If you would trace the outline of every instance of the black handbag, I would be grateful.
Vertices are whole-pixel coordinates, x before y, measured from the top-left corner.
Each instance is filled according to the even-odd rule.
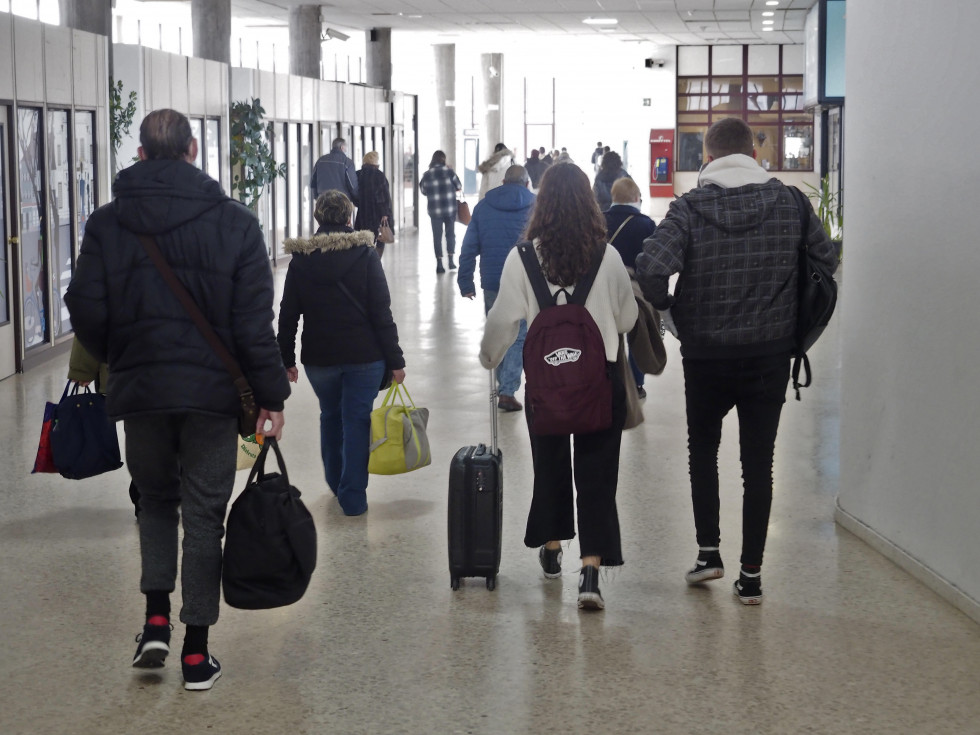
[[[120,468],[122,464],[116,428],[107,415],[104,396],[94,392],[87,386],[81,392],[79,384],[70,382],[57,407],[50,437],[52,455],[55,466],[63,477],[70,479],[83,479]]]
[[[290,484],[283,459],[276,440],[267,436],[261,451],[249,475],[246,488],[233,504],[227,522],[223,558],[222,584],[225,602],[233,607],[244,609],[267,609],[289,605],[299,600],[306,591],[316,565],[317,553],[317,535],[312,516],[300,499],[300,491]],[[265,462],[271,447],[276,454],[281,472],[265,472]]]
[[[794,187],[789,187],[797,201],[801,222],[801,241],[799,251],[798,300],[798,310],[793,353],[792,378],[796,399],[800,401],[800,389],[811,386],[812,378],[807,352],[824,332],[834,311],[837,299],[837,285],[830,270],[811,255],[807,243],[811,207],[802,192]],[[801,368],[806,382],[800,383]]]

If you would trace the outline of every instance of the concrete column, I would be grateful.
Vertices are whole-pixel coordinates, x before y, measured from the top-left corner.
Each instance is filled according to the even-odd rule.
[[[446,153],[449,164],[456,169],[460,164],[456,158],[456,149],[455,50],[455,44],[438,44],[433,46],[435,55],[436,100],[439,124],[438,131],[441,150]]]
[[[391,47],[391,28],[375,28],[367,32],[367,45],[366,60],[367,84],[373,86],[390,90],[392,74]]]
[[[80,30],[109,37],[111,43],[112,31],[112,0],[59,0],[61,25]]]
[[[193,50],[195,57],[231,64],[231,0],[191,0],[192,18]]]
[[[321,79],[321,17],[319,5],[305,5],[289,8],[289,31],[290,73],[294,75]]]
[[[497,143],[502,142],[508,143],[508,148],[513,150],[514,146],[513,142],[503,141],[502,81],[503,75],[503,55],[499,53],[481,54],[481,76],[483,91],[484,122],[481,131],[483,158],[489,157]]]

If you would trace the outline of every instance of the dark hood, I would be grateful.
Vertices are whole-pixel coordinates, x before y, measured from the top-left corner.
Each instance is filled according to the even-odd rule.
[[[770,217],[770,212],[783,190],[783,185],[775,178],[763,184],[749,184],[734,188],[725,188],[715,185],[711,185],[695,189],[684,196],[686,202],[709,223],[726,232],[736,233],[757,228]]]
[[[495,209],[505,211],[522,211],[533,204],[535,197],[525,186],[516,184],[503,184],[488,191],[483,199],[487,204]]]
[[[623,168],[611,169],[602,169],[601,167],[595,177],[599,180],[611,184],[617,180],[626,176],[626,174]]]
[[[219,183],[194,166],[184,161],[172,160],[154,160],[139,162],[121,171],[113,184],[113,210],[122,226],[136,233],[154,235],[168,232],[191,220],[228,199]]]

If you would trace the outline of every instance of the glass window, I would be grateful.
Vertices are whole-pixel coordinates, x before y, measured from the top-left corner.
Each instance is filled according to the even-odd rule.
[[[6,151],[7,131],[5,123],[6,118],[2,117],[0,121],[0,324],[5,324],[10,320],[9,265],[9,254],[7,238],[5,175],[6,167]]]
[[[71,330],[69,315],[63,300],[73,272],[72,204],[70,196],[72,173],[69,155],[69,112],[62,110],[50,110],[47,115],[48,177],[48,210],[53,247],[52,253],[54,260],[53,276],[57,287],[56,300],[53,307],[52,319],[55,337],[59,337]]]
[[[678,94],[704,94],[710,91],[708,78],[682,78],[678,80]]]
[[[740,44],[735,46],[715,46],[711,47],[711,73],[714,75],[741,75],[743,72],[743,48]]]
[[[206,170],[209,175],[216,180],[220,181],[220,120],[215,118],[207,118],[205,134],[206,142]],[[201,155],[199,149],[198,158]]]
[[[42,230],[45,214],[43,155],[40,126],[41,118],[40,109],[18,108],[18,173],[20,184],[20,240],[22,257],[21,288],[23,303],[23,345],[25,350],[46,343],[48,339],[48,328],[46,314],[47,286],[45,248]]]
[[[312,216],[313,208],[311,198],[310,180],[312,165],[312,151],[311,142],[312,126],[308,123],[300,123],[299,127],[300,174],[301,216],[301,229],[304,235],[311,235]]]
[[[274,185],[275,195],[275,212],[274,251],[277,259],[283,252],[282,247],[286,237],[287,225],[287,208],[288,182],[281,178],[277,178]],[[274,122],[274,140],[273,151],[278,163],[284,162],[286,156],[285,124],[281,122]]]
[[[677,46],[678,60],[678,76],[703,76],[708,74],[708,53],[709,47],[705,46]]]
[[[93,112],[85,111],[77,111],[74,115],[74,174],[76,194],[77,198],[75,223],[76,255],[80,249],[87,220],[97,206],[95,151],[95,121]]]
[[[748,74],[778,74],[780,70],[779,67],[779,46],[775,45],[750,45],[748,57]]]
[[[707,126],[696,126],[678,125],[677,171],[698,171],[704,162],[703,141]]]
[[[705,111],[709,109],[709,104],[710,98],[707,96],[699,96],[688,96],[678,98],[678,112],[703,110]]]
[[[197,156],[193,164],[203,170],[204,162],[203,154],[206,143],[203,134],[203,119],[191,118],[189,120],[192,130],[193,137],[197,140],[198,144]]]
[[[287,227],[288,237],[300,237],[300,199],[299,188],[300,184],[299,161],[299,153],[297,142],[296,124],[286,123],[285,128],[288,200],[288,214]]]

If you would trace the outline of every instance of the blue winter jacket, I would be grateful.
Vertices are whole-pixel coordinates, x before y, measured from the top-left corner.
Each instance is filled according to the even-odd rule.
[[[480,277],[482,290],[498,291],[502,271],[507,255],[521,238],[536,197],[525,186],[517,184],[505,184],[489,190],[484,197],[475,207],[462,244],[457,279],[461,295],[475,294],[474,277],[476,258],[480,256]]]

